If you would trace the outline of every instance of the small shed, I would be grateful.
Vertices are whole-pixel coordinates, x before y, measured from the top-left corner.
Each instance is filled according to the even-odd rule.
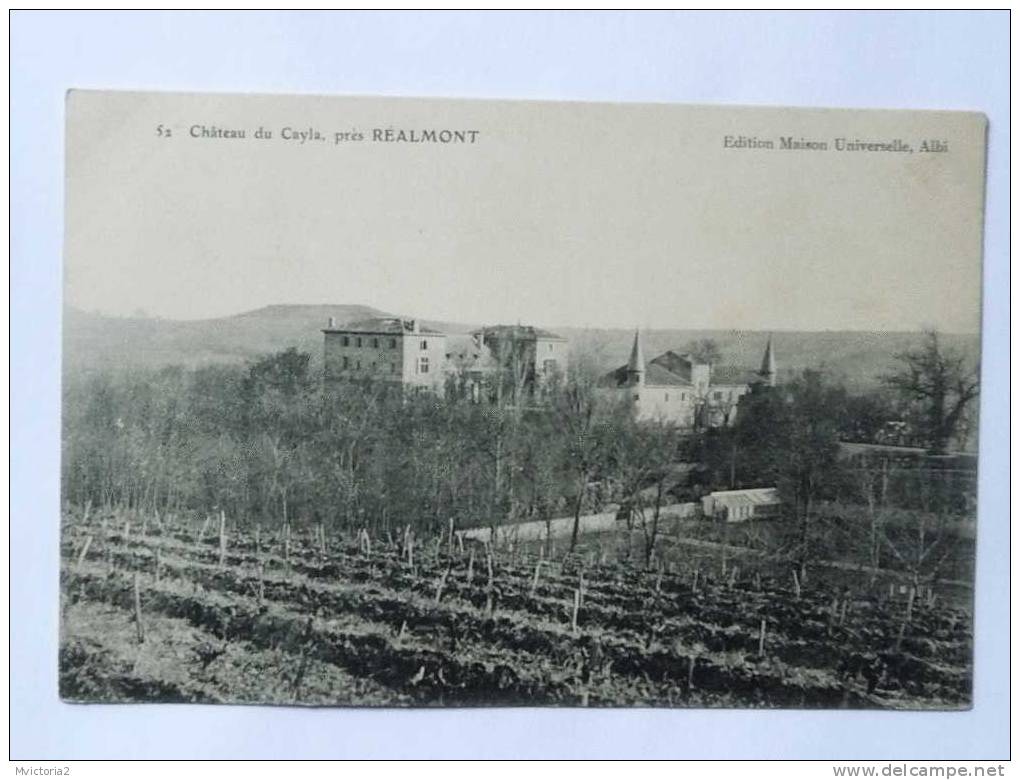
[[[717,491],[702,497],[702,513],[707,518],[723,522],[743,522],[754,519],[774,517],[779,513],[782,503],[776,488],[766,487],[724,491]]]

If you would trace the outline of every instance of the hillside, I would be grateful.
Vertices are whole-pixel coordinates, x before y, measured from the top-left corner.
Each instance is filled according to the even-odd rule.
[[[175,364],[191,366],[219,362],[244,362],[257,356],[292,347],[311,353],[317,362],[322,350],[322,329],[332,316],[340,323],[386,314],[362,305],[274,305],[223,318],[189,321],[111,317],[64,308],[64,370],[69,372],[108,367],[156,367]],[[776,332],[773,336],[780,375],[807,368],[823,368],[852,387],[859,388],[872,384],[895,364],[894,355],[918,343],[917,333],[823,332]],[[679,350],[694,339],[712,338],[720,345],[724,364],[753,368],[758,367],[768,334],[763,332],[698,330],[649,330],[642,333],[645,356],[649,359],[669,349]],[[606,371],[627,361],[634,333],[630,330],[559,328],[550,327],[569,340],[573,350],[589,351]],[[977,336],[945,335],[946,343],[977,356],[979,347]],[[475,326],[470,324],[423,320],[424,325],[449,333],[467,333]]]
[[[317,359],[322,349],[322,329],[331,317],[342,323],[386,314],[374,308],[358,305],[274,305],[227,317],[203,320],[181,321],[135,317],[110,317],[65,307],[63,324],[64,370],[74,372],[86,369],[130,366],[153,367],[178,364],[191,366],[221,362],[243,362],[264,354],[292,347],[309,352]],[[450,332],[470,328],[441,322],[422,321],[425,325]]]

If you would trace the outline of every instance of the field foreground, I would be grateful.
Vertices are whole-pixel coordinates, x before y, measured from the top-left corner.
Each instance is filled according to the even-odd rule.
[[[971,621],[967,612],[916,594],[866,597],[812,578],[803,585],[747,567],[711,570],[670,562],[648,572],[593,552],[545,557],[538,549],[490,549],[448,537],[329,538],[319,527],[304,533],[273,534],[142,523],[70,522],[64,527],[61,576],[62,624],[59,665],[61,697],[78,702],[211,702],[365,706],[500,705],[877,708],[959,709],[971,706]]]

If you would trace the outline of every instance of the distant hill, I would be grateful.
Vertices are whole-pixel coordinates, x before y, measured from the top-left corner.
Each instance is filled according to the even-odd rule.
[[[322,331],[331,316],[341,323],[388,314],[367,306],[343,304],[339,305],[273,305],[227,317],[189,321],[110,317],[69,308],[64,309],[64,370],[73,373],[88,369],[137,366],[152,367],[247,361],[291,346],[310,353],[317,363],[321,358]],[[807,368],[823,368],[852,388],[868,387],[895,365],[894,355],[918,343],[919,333],[819,332],[776,332],[773,337],[780,376]],[[722,364],[757,369],[768,334],[764,332],[701,330],[650,330],[641,332],[647,360],[669,349],[680,350],[694,339],[713,338],[722,350]],[[630,330],[562,328],[550,327],[570,341],[572,349],[590,352],[606,371],[626,362],[634,335]],[[945,342],[977,356],[979,348],[978,336],[946,334]],[[451,334],[469,333],[476,325],[422,319],[423,325]]]
[[[311,353],[316,361],[320,360],[322,348],[322,330],[333,316],[339,324],[366,318],[391,315],[369,306],[341,304],[337,305],[274,305],[222,318],[183,321],[141,317],[112,317],[65,307],[63,329],[64,371],[68,372],[111,367],[183,365],[190,366],[224,362],[244,362],[265,354],[293,347]],[[421,320],[423,325],[452,333],[469,331],[472,326],[435,321]]]

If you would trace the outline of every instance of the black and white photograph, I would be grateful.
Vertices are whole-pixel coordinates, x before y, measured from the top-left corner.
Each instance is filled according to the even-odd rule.
[[[986,117],[973,112],[714,107],[656,103],[460,100],[71,90],[67,96],[61,445],[59,697],[70,703],[228,703],[354,707],[508,707],[963,710],[972,707]]]

